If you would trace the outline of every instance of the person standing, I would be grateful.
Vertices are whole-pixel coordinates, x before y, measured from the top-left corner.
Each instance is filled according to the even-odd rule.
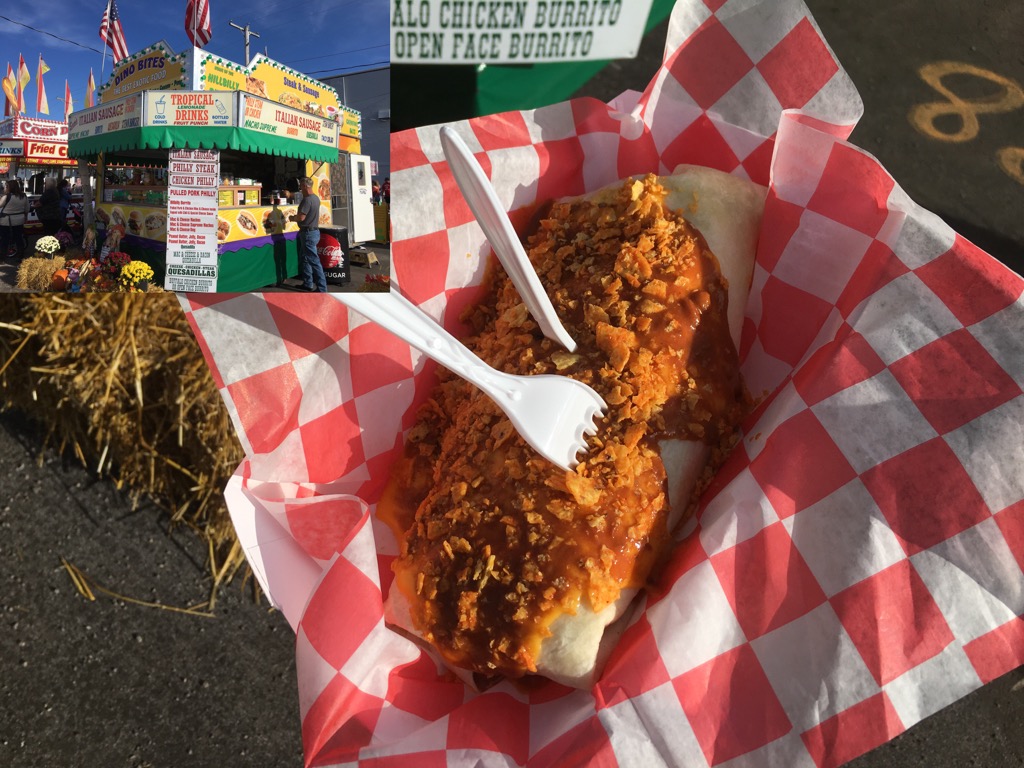
[[[303,282],[302,289],[308,291],[327,292],[326,279],[317,249],[320,236],[319,223],[320,199],[314,192],[314,180],[307,176],[302,179],[302,197],[295,214],[288,218],[298,224],[299,230],[298,238],[300,271]]]
[[[72,197],[70,181],[64,177],[58,184],[58,188],[60,211],[60,227],[66,226],[68,213],[70,209]]]
[[[36,213],[42,225],[44,236],[56,234],[61,225],[61,217],[60,198],[54,178],[50,177],[45,180],[42,194],[36,205]]]
[[[301,201],[303,195],[300,188],[300,180],[297,178],[289,178],[286,184],[286,197],[291,205],[298,205]]]
[[[11,179],[6,184],[4,197],[0,198],[0,258],[7,259],[8,251],[13,243],[16,258],[24,258],[26,245],[24,235],[24,226],[29,208],[29,203],[18,179]]]

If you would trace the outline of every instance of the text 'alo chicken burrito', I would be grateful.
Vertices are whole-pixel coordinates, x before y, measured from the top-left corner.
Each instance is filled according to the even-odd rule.
[[[465,344],[493,367],[515,374],[557,373],[579,379],[597,391],[610,407],[574,472],[566,472],[539,456],[521,439],[506,416],[486,395],[446,370],[438,369],[439,384],[418,414],[377,510],[401,543],[388,602],[388,622],[427,643],[449,667],[480,688],[497,679],[541,675],[578,688],[593,684],[609,646],[609,625],[620,617],[669,552],[672,530],[692,506],[693,491],[711,476],[735,441],[738,425],[750,407],[736,352],[764,198],[762,187],[708,169],[690,168],[671,176],[630,179],[587,197],[553,203],[526,244],[529,255],[566,328],[579,346],[573,354],[544,338],[503,270],[493,269],[485,298],[463,315],[473,330]]]

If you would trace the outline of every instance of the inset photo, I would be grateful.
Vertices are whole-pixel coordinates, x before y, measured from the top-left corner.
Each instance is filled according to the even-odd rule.
[[[68,60],[63,119],[56,118],[42,102],[32,110],[17,78],[5,84],[9,115],[0,124],[0,211],[0,292],[186,292],[191,293],[388,291],[390,287],[389,61],[382,14],[376,38],[366,29],[363,42],[380,37],[379,50],[360,57],[315,55],[303,29],[264,29],[258,49],[253,28],[238,26],[244,35],[192,36],[196,43],[173,47],[158,37],[143,48],[128,48],[120,16],[104,38],[114,52],[93,68]],[[42,94],[61,58],[53,53],[46,64],[41,54],[31,89]],[[70,83],[85,85],[84,97],[76,101]],[[145,39],[131,35],[133,46]]]

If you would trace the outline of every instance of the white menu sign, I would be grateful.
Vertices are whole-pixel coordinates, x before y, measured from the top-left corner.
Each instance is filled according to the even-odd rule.
[[[168,182],[168,200],[165,289],[174,291],[195,292],[217,292],[218,242],[217,235],[218,189],[220,182],[219,150],[185,149],[169,151]]]
[[[395,0],[391,5],[391,63],[459,64],[532,64],[568,61],[633,58],[637,55],[653,0],[496,0],[466,2],[461,0]]]

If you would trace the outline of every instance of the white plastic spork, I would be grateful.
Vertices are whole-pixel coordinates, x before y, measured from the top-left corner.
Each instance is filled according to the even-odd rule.
[[[486,364],[428,315],[395,290],[388,293],[334,293],[328,294],[360,314],[389,331],[482,390],[503,410],[524,440],[543,456],[567,471],[573,471],[578,453],[586,449],[584,434],[596,434],[595,418],[604,415],[607,407],[602,398],[590,387],[569,377],[549,374],[525,376],[503,373]]]
[[[577,345],[562,324],[531,263],[489,179],[461,137],[448,125],[440,129],[441,144],[447,161],[462,194],[484,234],[533,318],[537,323],[545,337],[558,342],[570,352],[574,352]]]

